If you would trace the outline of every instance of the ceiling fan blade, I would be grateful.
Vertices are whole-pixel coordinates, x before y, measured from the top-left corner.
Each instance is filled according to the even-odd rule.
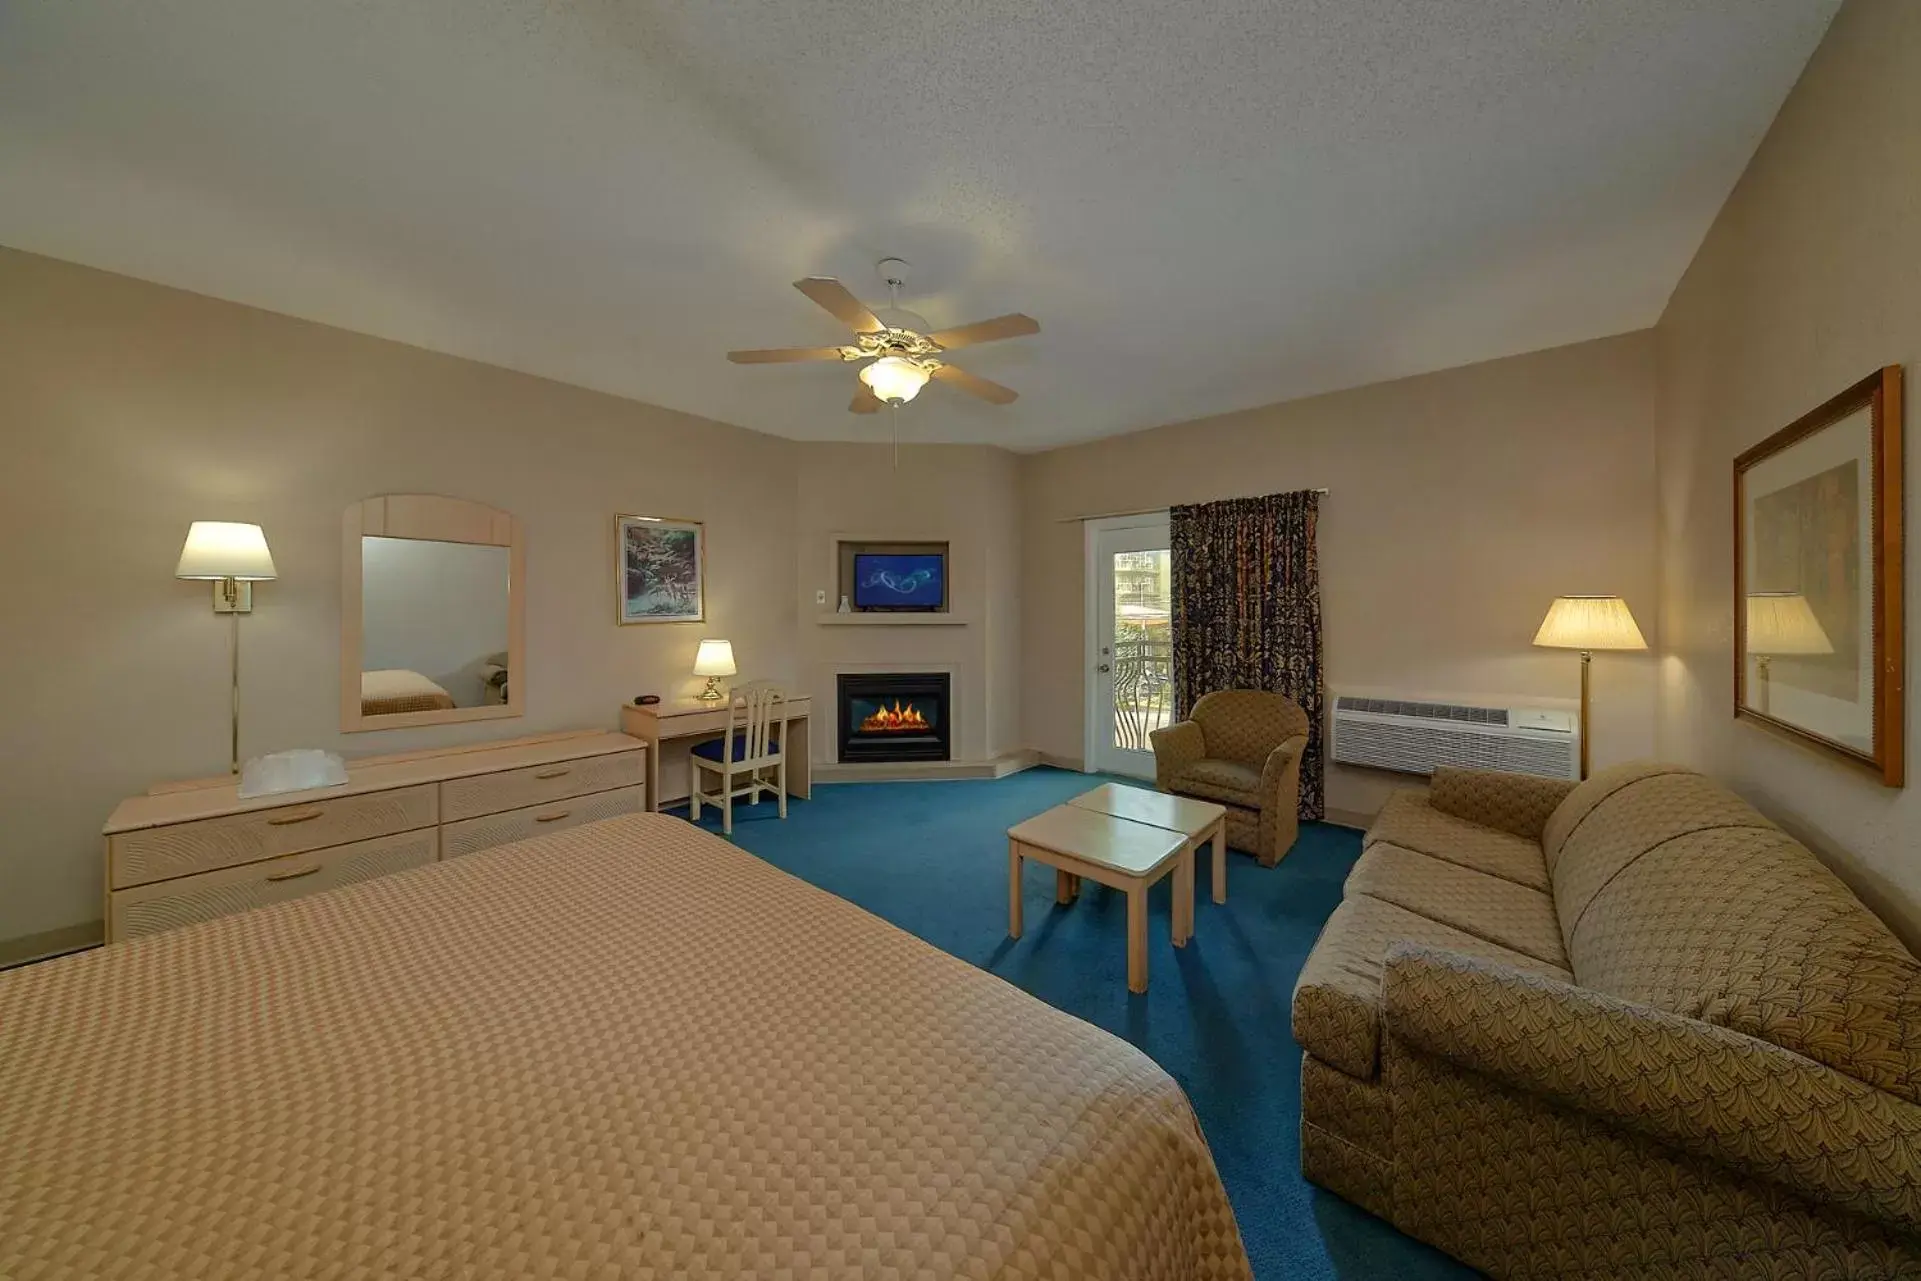
[[[868,308],[863,304],[835,278],[810,277],[794,282],[794,287],[857,333],[872,333],[881,331],[884,327]]]
[[[1018,393],[1002,385],[979,377],[951,364],[942,364],[933,373],[934,377],[959,389],[996,404],[1007,405],[1017,399]]]
[[[863,414],[878,413],[882,407],[882,403],[865,384],[861,383],[849,407],[851,412]]]
[[[834,347],[817,348],[792,348],[731,351],[726,356],[731,362],[742,364],[814,361],[838,361],[842,359],[841,349]]]
[[[946,350],[1039,333],[1039,323],[1024,314],[1015,313],[929,334],[928,338]]]

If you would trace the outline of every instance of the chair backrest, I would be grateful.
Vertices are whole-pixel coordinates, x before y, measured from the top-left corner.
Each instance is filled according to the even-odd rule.
[[[1307,714],[1295,701],[1282,694],[1257,690],[1227,690],[1208,693],[1196,702],[1189,717],[1202,728],[1207,756],[1260,766],[1273,749],[1290,738],[1308,733]]]
[[[767,757],[775,726],[784,726],[786,718],[784,690],[772,682],[759,681],[733,687],[729,730],[722,760],[758,760]],[[732,754],[736,742],[742,743],[743,749],[739,757]]]

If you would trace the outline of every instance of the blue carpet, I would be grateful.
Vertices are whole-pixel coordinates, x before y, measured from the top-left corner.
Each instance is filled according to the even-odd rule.
[[[1358,833],[1324,824],[1305,825],[1294,851],[1272,870],[1243,855],[1229,854],[1229,903],[1212,903],[1209,871],[1198,869],[1196,936],[1179,951],[1168,942],[1169,888],[1163,883],[1151,896],[1149,992],[1131,997],[1125,986],[1125,896],[1088,882],[1077,905],[1055,906],[1052,869],[1028,865],[1023,939],[1006,937],[1006,828],[1097,784],[1088,776],[1043,767],[994,781],[832,785],[816,788],[813,801],[791,803],[789,820],[780,822],[770,801],[736,811],[735,840],[745,849],[1134,1044],[1180,1081],[1200,1117],[1259,1278],[1458,1278],[1476,1274],[1300,1178],[1298,1144],[1300,1052],[1288,1030],[1291,987],[1361,848]],[[718,815],[703,812],[702,825],[718,830]]]

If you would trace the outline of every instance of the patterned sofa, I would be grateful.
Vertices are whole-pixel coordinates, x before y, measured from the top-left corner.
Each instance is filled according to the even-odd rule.
[[[1441,770],[1428,793],[1397,794],[1381,813],[1294,990],[1293,1033],[1303,1049],[1301,1146],[1306,1177],[1496,1277],[1921,1277],[1921,964],[1808,851],[1724,788],[1680,767],[1633,763],[1574,784],[1483,771]]]

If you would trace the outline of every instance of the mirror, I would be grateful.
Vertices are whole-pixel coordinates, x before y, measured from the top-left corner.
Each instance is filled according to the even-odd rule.
[[[354,504],[343,519],[342,724],[350,732],[520,715],[524,625],[521,606],[524,571],[519,522],[507,513],[480,504],[429,495],[387,495]]]

